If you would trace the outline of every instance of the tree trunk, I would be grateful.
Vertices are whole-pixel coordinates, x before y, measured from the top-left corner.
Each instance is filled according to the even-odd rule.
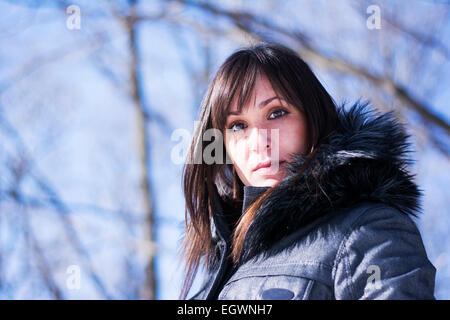
[[[154,225],[154,208],[151,194],[149,168],[150,158],[150,147],[148,135],[147,114],[142,100],[143,96],[141,90],[142,86],[140,85],[138,47],[136,36],[136,27],[134,7],[132,3],[127,26],[129,41],[129,47],[131,55],[130,70],[130,74],[132,98],[136,109],[136,115],[138,139],[138,150],[140,158],[141,176],[141,187],[144,210],[145,214],[144,233],[144,245],[146,257],[145,277],[145,281],[140,294],[141,298],[152,300],[156,298],[155,254],[154,235],[153,229]]]

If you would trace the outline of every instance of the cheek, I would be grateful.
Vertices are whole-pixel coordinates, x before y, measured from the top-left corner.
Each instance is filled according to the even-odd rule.
[[[240,179],[244,185],[250,185],[250,182],[248,180],[248,171],[247,164],[244,152],[240,152],[240,149],[242,149],[242,144],[238,143],[231,143],[226,141],[225,144],[226,151],[229,157],[232,161],[234,167]]]
[[[226,139],[225,140],[225,145],[226,151],[228,155],[233,162],[234,165],[242,169],[244,168],[245,164],[245,151],[244,149],[245,147],[242,141],[238,141],[231,139],[230,140]]]
[[[279,149],[280,154],[293,153],[304,153],[306,150],[307,139],[306,134],[307,134],[305,126],[296,124],[291,124],[286,126],[281,130],[279,139],[280,143],[280,151]]]

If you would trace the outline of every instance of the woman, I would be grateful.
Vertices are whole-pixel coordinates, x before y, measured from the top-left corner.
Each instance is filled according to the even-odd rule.
[[[183,175],[186,201],[186,234],[183,247],[187,265],[186,277],[181,297],[185,299],[199,266],[205,267],[208,276],[200,291],[191,297],[195,299],[434,299],[435,268],[428,260],[419,231],[411,218],[419,213],[421,192],[406,169],[411,162],[406,155],[408,147],[407,134],[391,113],[377,114],[366,104],[357,103],[347,110],[342,105],[339,109],[305,62],[294,52],[280,45],[264,43],[237,51],[224,62],[210,85],[203,102],[199,123],[188,156]],[[204,139],[207,129],[220,130],[214,141],[227,151],[215,150],[212,156],[210,139]],[[219,161],[197,161],[208,155]]]

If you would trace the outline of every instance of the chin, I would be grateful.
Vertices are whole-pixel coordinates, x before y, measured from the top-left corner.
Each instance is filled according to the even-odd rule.
[[[253,186],[262,187],[272,187],[278,184],[281,180],[282,179],[271,178],[269,179],[263,179],[258,181],[257,183],[253,184]]]

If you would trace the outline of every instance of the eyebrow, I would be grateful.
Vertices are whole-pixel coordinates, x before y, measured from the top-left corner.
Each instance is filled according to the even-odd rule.
[[[269,98],[261,102],[260,103],[258,106],[261,110],[263,108],[272,101],[276,99],[279,99],[285,101],[283,98],[276,96]],[[229,111],[227,115],[238,115],[242,112],[234,111],[235,112]]]

